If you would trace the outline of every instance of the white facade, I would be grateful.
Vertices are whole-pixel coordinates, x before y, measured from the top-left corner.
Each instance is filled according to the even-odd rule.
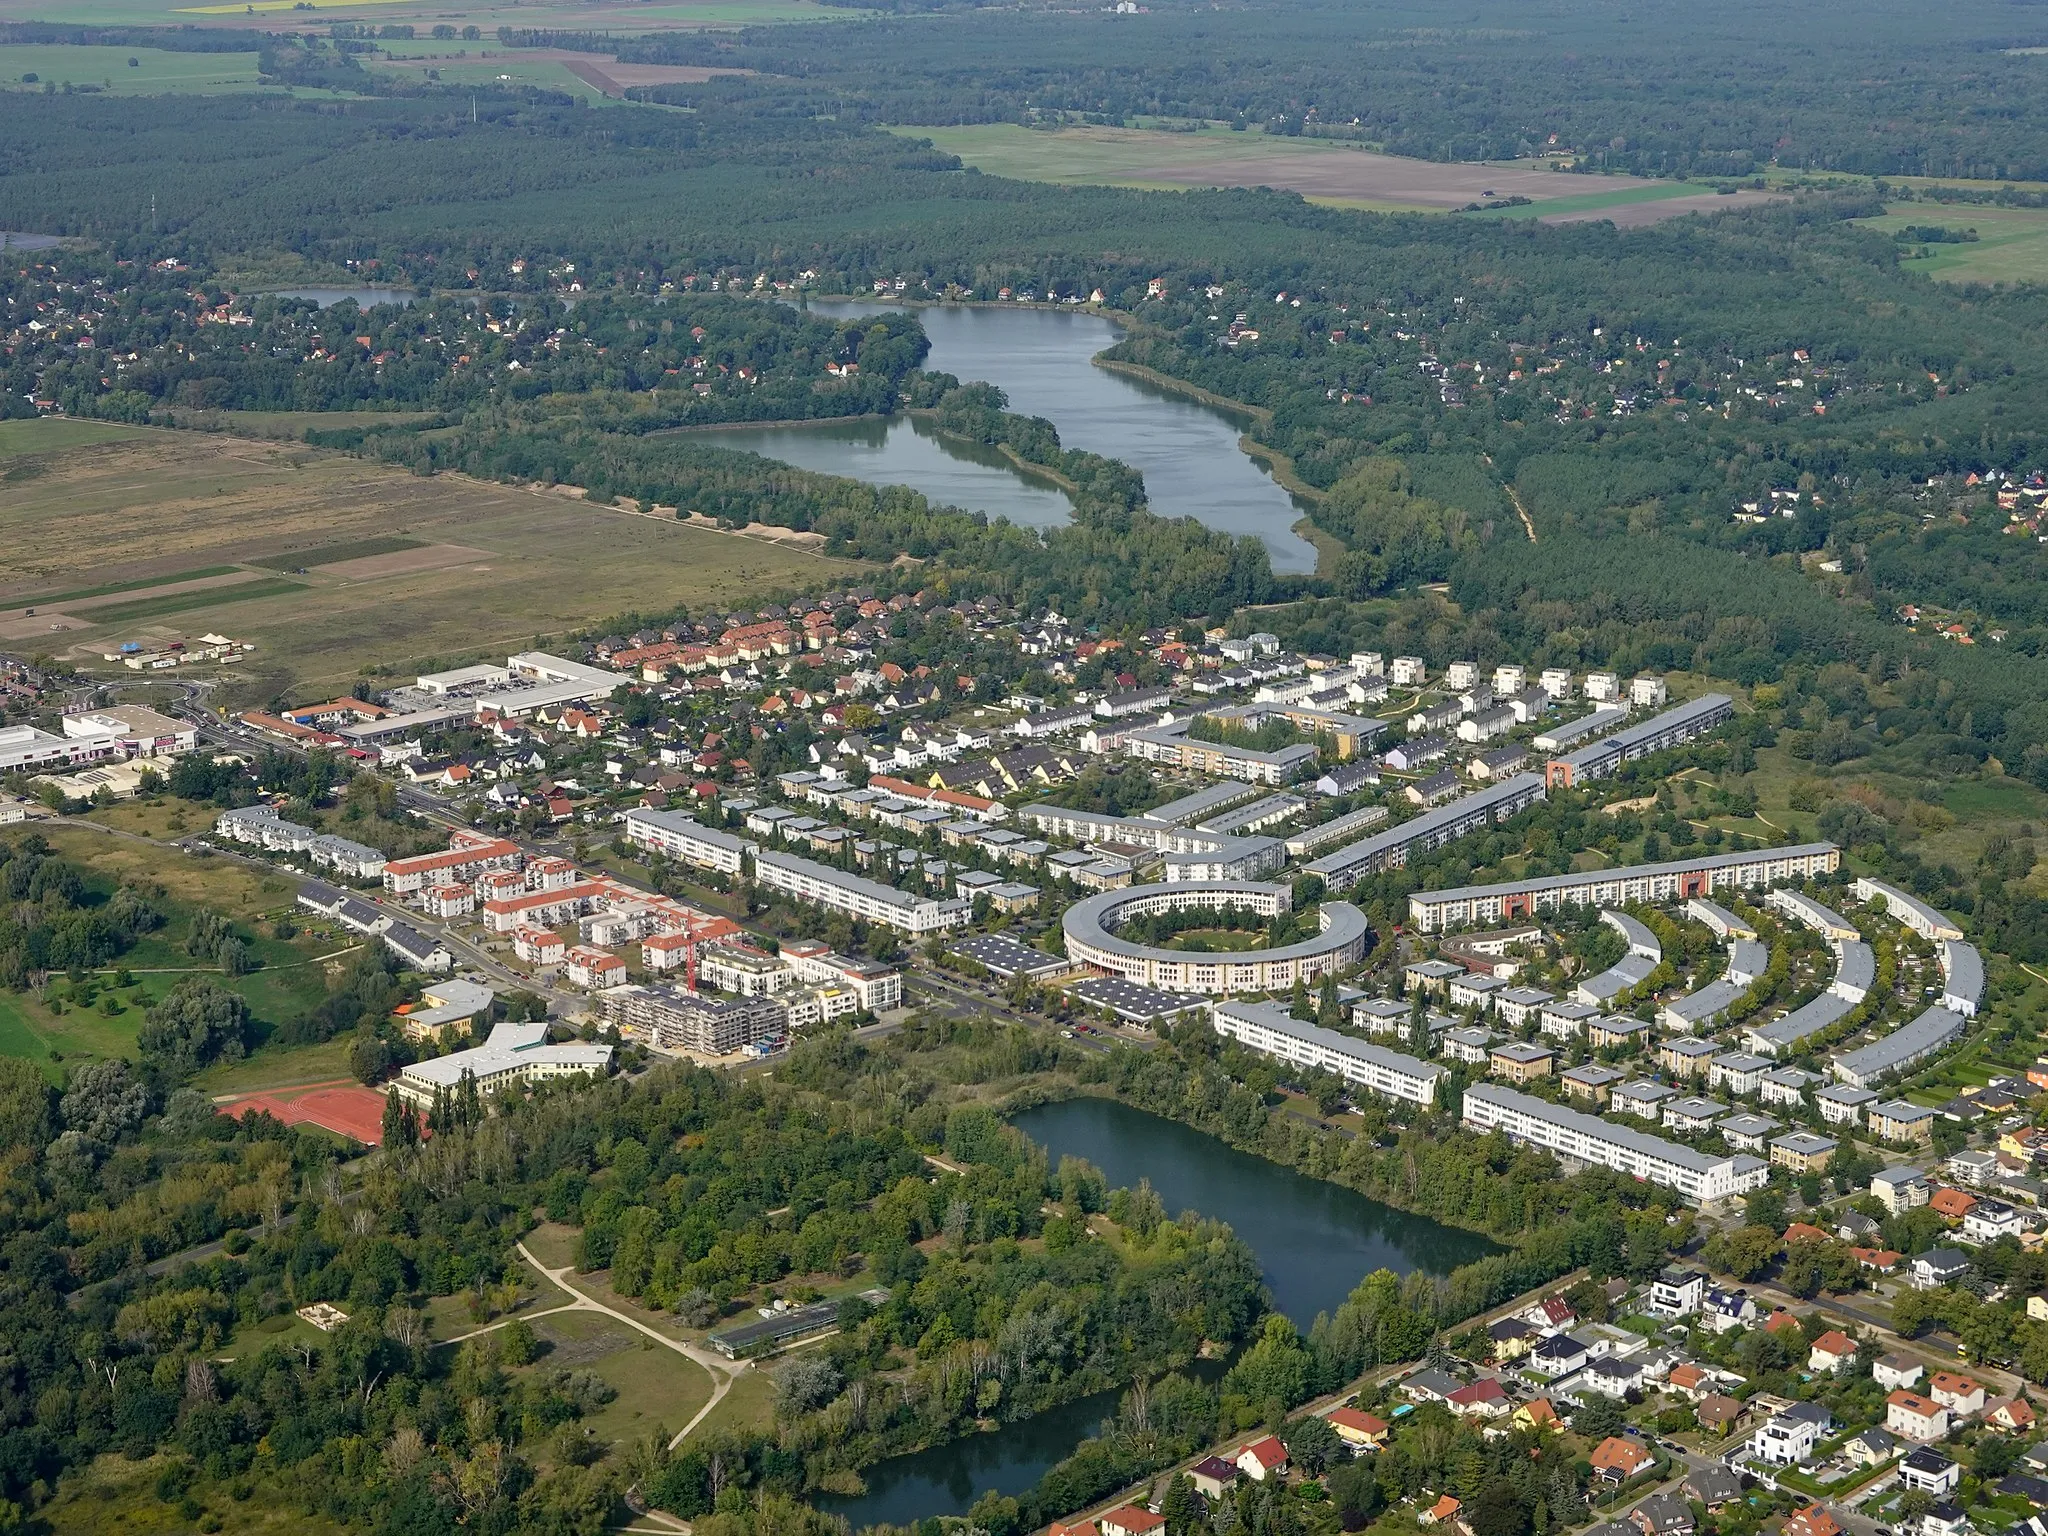
[[[916,935],[943,932],[966,926],[971,919],[970,903],[957,899],[938,901],[917,897],[869,879],[809,860],[763,850],[756,855],[756,878],[759,885],[783,892],[795,898]]]
[[[1262,1053],[1334,1073],[1385,1098],[1428,1106],[1435,1102],[1437,1081],[1446,1075],[1445,1068],[1291,1018],[1284,1006],[1270,1003],[1223,1002],[1215,1006],[1213,1018],[1217,1032]]]
[[[1500,1128],[1512,1138],[1581,1162],[1604,1166],[1674,1190],[1694,1202],[1704,1204],[1742,1194],[1768,1182],[1768,1165],[1753,1157],[1714,1156],[1501,1087],[1483,1083],[1465,1090],[1463,1116],[1467,1125],[1482,1132]]]
[[[704,826],[682,812],[638,808],[628,811],[623,826],[628,843],[670,858],[733,875],[741,873],[743,856],[754,850],[752,844],[729,833]]]

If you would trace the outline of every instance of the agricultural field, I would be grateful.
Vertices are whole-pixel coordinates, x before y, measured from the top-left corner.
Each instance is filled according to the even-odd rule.
[[[1975,232],[1975,241],[1909,243],[1903,247],[1909,253],[1903,268],[1949,282],[2018,283],[2048,281],[2048,209],[2008,208],[1917,202],[1891,204],[1883,217],[1860,221],[1861,226],[1892,235],[1911,228],[1938,228],[1956,233]]]
[[[211,94],[267,89],[257,70],[257,53],[176,52],[159,49],[60,45],[17,44],[0,46],[0,89],[38,91],[45,85],[92,87],[116,95]]]
[[[367,666],[408,667],[458,654],[488,654],[585,627],[617,613],[746,598],[831,580],[856,568],[793,546],[585,504],[558,493],[522,490],[447,476],[425,479],[296,443],[46,421],[16,423],[0,436],[0,610],[0,644],[58,652],[91,667],[119,643],[180,639],[218,629],[259,646],[226,701],[264,700],[289,687],[339,692]]]
[[[172,0],[69,0],[55,19],[76,24],[116,24],[145,26],[208,25],[242,28],[261,25],[289,31],[347,21],[380,25],[413,24],[423,32],[438,24],[475,25],[488,35],[502,25],[634,33],[719,28],[848,18],[863,13],[820,5],[813,0],[657,0],[644,4],[607,0],[582,5],[571,0],[508,0],[452,6],[428,0],[226,0],[194,5]],[[52,8],[43,0],[0,0],[0,21],[52,20]]]
[[[1039,130],[1007,124],[897,130],[925,138],[986,173],[1039,182],[1153,188],[1266,186],[1297,191],[1314,203],[1373,211],[1449,211],[1492,197],[1528,197],[1530,205],[1498,211],[1493,216],[1537,217],[1551,223],[1610,217],[1620,224],[1640,224],[1693,211],[1712,211],[1766,199],[1774,194],[1747,191],[1727,197],[1696,185],[1623,176],[1587,178],[1528,163],[1502,165],[1432,162],[1380,154],[1345,145],[1209,127],[1191,132],[1085,127]]]

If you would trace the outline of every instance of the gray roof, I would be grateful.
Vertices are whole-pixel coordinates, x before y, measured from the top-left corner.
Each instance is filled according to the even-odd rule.
[[[1283,1004],[1227,1001],[1215,1004],[1215,1016],[1231,1014],[1340,1055],[1429,1082],[1445,1076],[1448,1069],[1293,1017]]]
[[[1861,941],[1846,941],[1840,947],[1839,960],[1835,982],[1838,986],[1866,990],[1875,983],[1876,971],[1874,951],[1870,945]]]
[[[1163,886],[1130,887],[1099,893],[1071,906],[1061,919],[1064,933],[1083,936],[1088,944],[1127,959],[1139,959],[1163,953],[1157,948],[1122,939],[1107,926],[1104,916],[1133,901],[1166,892],[1193,895],[1203,894],[1265,896],[1286,888],[1244,881],[1192,881]],[[1270,962],[1322,954],[1367,934],[1366,920],[1357,907],[1343,901],[1325,901],[1321,906],[1324,928],[1315,936],[1293,944],[1249,952],[1247,957]]]
[[[1748,1036],[1779,1051],[1790,1047],[1837,1022],[1849,1013],[1855,1006],[1832,992],[1823,992],[1801,1007],[1766,1025],[1748,1029]]]
[[[1519,805],[1531,798],[1543,798],[1543,781],[1534,774],[1521,774],[1457,799],[1308,864],[1305,871],[1330,879],[1341,879],[1353,871],[1372,865],[1387,851],[1444,834],[1448,830],[1478,817],[1496,818],[1502,805]]]
[[[1578,984],[1577,990],[1597,998],[1610,999],[1632,989],[1647,980],[1657,967],[1657,962],[1635,953],[1631,952],[1607,970]]]
[[[1664,1005],[1664,1010],[1681,1019],[1695,1023],[1713,1019],[1739,1000],[1747,990],[1746,985],[1722,977],[1691,993]]]
[[[1760,940],[1748,938],[1737,938],[1729,946],[1728,973],[1758,977],[1766,971],[1769,961],[1768,947]]]
[[[1624,912],[1610,909],[1600,912],[1601,921],[1621,934],[1632,953],[1653,959],[1661,957],[1661,944],[1654,932],[1645,923]]]
[[[1975,1004],[1981,1001],[1984,988],[1984,976],[1981,956],[1974,946],[1962,941],[1944,941],[1941,946],[1941,956],[1946,979],[1945,994]]]
[[[1465,1091],[1467,1099],[1476,1096],[1611,1145],[1620,1146],[1703,1175],[1730,1163],[1728,1156],[1703,1153],[1686,1146],[1643,1133],[1614,1122],[1488,1084],[1476,1084]]]
[[[1832,1063],[1837,1073],[1852,1080],[1873,1078],[1920,1059],[1945,1045],[1963,1033],[1964,1017],[1945,1008],[1933,1007],[1877,1042],[1852,1052],[1836,1056]]]

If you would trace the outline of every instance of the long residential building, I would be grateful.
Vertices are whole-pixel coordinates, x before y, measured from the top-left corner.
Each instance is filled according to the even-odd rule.
[[[705,826],[683,812],[639,807],[627,812],[623,826],[628,843],[673,859],[736,876],[741,872],[743,858],[753,852],[756,845],[732,834]]]
[[[1811,843],[1658,863],[1413,893],[1409,898],[1411,922],[1421,931],[1432,932],[1459,925],[1491,925],[1529,918],[1542,910],[1574,905],[1615,906],[1631,903],[1665,904],[1732,888],[1762,888],[1782,880],[1804,880],[1836,869],[1840,853],[1832,843]]]
[[[1794,1052],[1803,1041],[1837,1023],[1853,1011],[1856,1005],[1834,991],[1824,991],[1803,1005],[1766,1024],[1749,1026],[1745,1032],[1745,1042],[1750,1050],[1760,1055],[1771,1056]]]
[[[801,857],[763,850],[755,854],[756,880],[762,886],[783,892],[805,902],[844,912],[860,920],[880,923],[917,936],[966,926],[971,918],[971,903],[960,899],[936,900],[911,893]]]
[[[1863,876],[1851,885],[1852,894],[1861,902],[1881,901],[1892,918],[1931,942],[1942,940],[1961,940],[1965,935],[1956,923],[1926,903],[1893,885]]]
[[[1227,743],[1199,740],[1188,735],[1186,721],[1132,734],[1127,742],[1128,755],[1139,759],[1259,784],[1278,785],[1288,782],[1316,760],[1316,748],[1305,744],[1287,746],[1276,752],[1264,752]]]
[[[1695,1203],[1704,1205],[1736,1196],[1765,1185],[1769,1176],[1768,1164],[1754,1156],[1708,1154],[1590,1115],[1492,1084],[1479,1084],[1465,1089],[1462,1115],[1466,1125],[1481,1132],[1500,1129],[1516,1142],[1540,1147],[1579,1162],[1601,1166],[1674,1190]]]
[[[1387,1099],[1427,1106],[1435,1103],[1438,1082],[1447,1075],[1447,1069],[1292,1017],[1284,1004],[1234,1001],[1216,1004],[1212,1014],[1217,1033],[1238,1040],[1248,1048],[1305,1066],[1328,1071]]]
[[[1546,768],[1546,783],[1553,787],[1569,787],[1580,782],[1609,776],[1625,762],[1685,743],[1719,726],[1734,715],[1732,701],[1726,694],[1709,693],[1549,762]]]
[[[1504,820],[1545,798],[1544,782],[1536,775],[1528,772],[1475,792],[1340,849],[1305,866],[1306,872],[1318,875],[1331,885],[1346,885],[1379,871],[1404,866],[1412,852],[1436,849],[1473,830]]]
[[[782,1033],[787,1028],[788,1006],[770,996],[707,998],[672,986],[628,986],[614,987],[598,994],[594,1000],[600,1019],[619,1028],[626,1037],[642,1040],[658,1050],[723,1056],[739,1052]]]
[[[1249,910],[1262,917],[1273,917],[1291,906],[1291,892],[1286,885],[1233,881],[1137,886],[1100,893],[1068,908],[1061,921],[1069,960],[1141,985],[1168,991],[1223,995],[1284,989],[1348,969],[1364,959],[1370,935],[1364,915],[1347,902],[1325,901],[1321,908],[1321,932],[1310,938],[1276,948],[1241,951],[1189,951],[1144,944],[1122,937],[1116,930],[1129,920],[1165,912],[1204,908]]]
[[[1943,1007],[1966,1017],[1975,1016],[1980,1006],[1984,989],[1984,970],[1981,956],[1974,946],[1959,939],[1949,939],[1941,942],[1939,956],[1944,978]]]
[[[1255,878],[1278,870],[1285,862],[1285,847],[1279,839],[1261,836],[1241,836],[1184,825],[1149,814],[1138,818],[1117,817],[1040,803],[1022,807],[1019,820],[1050,835],[1090,844],[1112,844],[1151,848],[1165,854],[1168,881],[1230,880]]]
[[[1963,1015],[1936,1005],[1876,1042],[1831,1059],[1830,1068],[1838,1078],[1857,1087],[1868,1087],[1874,1082],[1931,1056],[1961,1036],[1966,1025]]]
[[[1541,752],[1556,752],[1588,737],[1600,738],[1621,725],[1627,718],[1628,710],[1612,706],[1597,709],[1572,721],[1559,724],[1534,737],[1533,746]]]
[[[445,851],[391,860],[384,866],[383,879],[386,890],[402,895],[416,894],[430,887],[452,883],[473,884],[479,875],[491,870],[516,870],[523,864],[523,854],[517,843],[460,828],[450,835],[450,847]]]

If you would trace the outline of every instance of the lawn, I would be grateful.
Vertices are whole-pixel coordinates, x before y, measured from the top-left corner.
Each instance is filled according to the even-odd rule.
[[[1975,230],[1979,239],[1965,243],[1935,243],[1905,248],[1927,252],[1904,261],[1905,270],[1921,272],[1947,282],[2034,282],[2048,279],[2048,210],[1915,202],[1890,205],[1882,217],[1856,221],[1863,226],[1889,235],[1911,226],[1935,226],[1959,232]]]
[[[528,1250],[544,1266],[550,1269],[559,1269],[574,1263],[576,1246],[580,1236],[580,1228],[545,1221],[522,1239]]]
[[[345,1036],[321,1043],[297,1047],[275,1046],[264,1047],[237,1062],[216,1064],[194,1077],[192,1085],[211,1096],[244,1094],[337,1080],[352,1080],[347,1060],[351,1039]]]
[[[633,1344],[592,1360],[587,1367],[617,1389],[619,1396],[583,1423],[600,1437],[615,1442],[629,1442],[662,1427],[671,1435],[689,1422],[711,1396],[713,1385],[707,1370],[681,1354],[638,1335]],[[540,1326],[571,1321],[578,1314],[567,1314],[544,1320]],[[735,1384],[735,1393],[752,1373],[746,1373]]]
[[[727,1394],[699,1427],[698,1434],[709,1434],[720,1429],[741,1430],[765,1430],[773,1424],[773,1382],[770,1376],[758,1368],[749,1368],[736,1375]]]

